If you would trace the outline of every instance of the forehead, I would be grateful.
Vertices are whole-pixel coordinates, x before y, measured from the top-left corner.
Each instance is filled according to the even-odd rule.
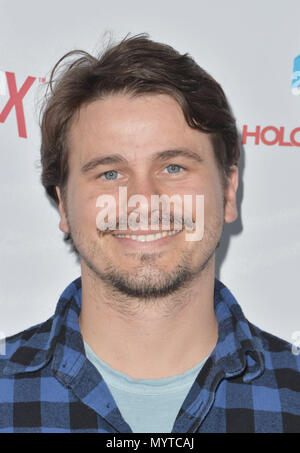
[[[68,144],[70,161],[82,165],[87,158],[103,154],[116,153],[122,154],[129,160],[144,159],[161,150],[182,147],[207,152],[212,146],[208,135],[191,128],[187,123],[180,106],[171,96],[160,94],[133,96],[118,94],[94,101],[81,107],[74,117],[69,129]]]

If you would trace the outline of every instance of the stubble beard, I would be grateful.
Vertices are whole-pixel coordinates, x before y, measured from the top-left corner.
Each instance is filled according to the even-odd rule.
[[[195,278],[199,278],[200,274],[205,271],[209,264],[214,258],[215,251],[219,244],[223,226],[221,218],[215,220],[215,224],[208,229],[206,227],[202,241],[190,242],[194,245],[183,251],[178,264],[171,270],[167,272],[159,267],[158,262],[160,254],[156,252],[150,253],[140,253],[134,258],[137,265],[133,267],[131,272],[120,268],[115,265],[103,254],[103,250],[99,246],[99,242],[93,239],[88,241],[82,232],[72,232],[70,227],[70,235],[79,256],[81,263],[85,265],[93,279],[100,280],[104,283],[106,290],[112,294],[112,298],[140,303],[161,300],[170,296],[174,296],[174,298],[184,292]]]

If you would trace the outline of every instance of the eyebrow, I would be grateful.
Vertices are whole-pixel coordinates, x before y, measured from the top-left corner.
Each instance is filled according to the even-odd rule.
[[[82,173],[86,173],[101,165],[115,164],[120,163],[127,163],[127,160],[122,156],[118,154],[113,154],[115,155],[108,155],[100,157],[97,157],[89,161],[82,166],[81,171]]]
[[[203,160],[201,156],[197,153],[191,150],[187,149],[170,149],[172,150],[167,150],[157,153],[153,156],[152,160],[167,160],[170,158],[177,157],[177,156],[181,157],[185,157],[198,162],[203,162]]]
[[[99,157],[92,159],[83,165],[81,169],[81,173],[86,173],[101,165],[120,164],[128,164],[128,161],[122,155],[118,154],[111,155],[107,155]],[[159,160],[164,161],[174,157],[184,157],[199,162],[203,162],[202,157],[197,153],[191,150],[187,149],[171,149],[156,153],[151,159],[152,161]]]

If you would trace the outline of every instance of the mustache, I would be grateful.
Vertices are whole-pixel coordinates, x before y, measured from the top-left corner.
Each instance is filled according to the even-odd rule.
[[[136,224],[140,227],[143,226],[148,228],[148,226],[154,227],[158,226],[157,230],[158,232],[162,226],[167,227],[171,230],[182,229],[186,228],[192,230],[195,226],[195,222],[192,216],[183,218],[182,215],[174,215],[172,212],[168,215],[153,215],[149,222],[149,216],[146,223],[146,217],[139,212],[138,212],[136,217],[140,217],[139,221],[136,220]],[[116,231],[121,231],[125,229],[119,227],[122,225],[128,225],[130,230],[130,220],[127,216],[125,217],[121,217],[113,221],[106,221],[106,230],[101,230],[97,228],[99,233],[102,235],[112,234]],[[128,229],[128,227],[125,228]]]

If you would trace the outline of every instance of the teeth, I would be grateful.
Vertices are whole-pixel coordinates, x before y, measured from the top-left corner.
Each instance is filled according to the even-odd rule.
[[[142,242],[146,242],[153,241],[157,240],[163,237],[175,234],[182,230],[177,230],[173,231],[168,231],[160,232],[155,234],[141,235],[123,235],[121,234],[116,236],[120,238],[130,238],[130,239]]]

